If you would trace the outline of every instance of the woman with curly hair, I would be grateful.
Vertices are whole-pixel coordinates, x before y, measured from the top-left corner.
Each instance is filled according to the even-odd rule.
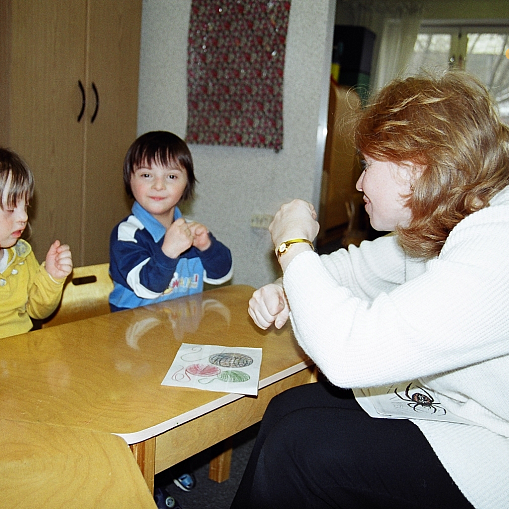
[[[509,410],[507,385],[509,374],[509,196],[509,130],[500,118],[487,89],[473,77],[463,72],[449,72],[440,77],[418,76],[395,81],[386,86],[360,114],[354,136],[365,165],[356,187],[362,193],[372,227],[391,234],[319,257],[311,245],[319,229],[313,205],[298,199],[282,206],[269,227],[284,277],[254,292],[248,311],[259,328],[282,327],[290,316],[296,339],[324,375],[319,382],[286,391],[270,402],[232,508],[464,508],[497,509],[509,506]]]

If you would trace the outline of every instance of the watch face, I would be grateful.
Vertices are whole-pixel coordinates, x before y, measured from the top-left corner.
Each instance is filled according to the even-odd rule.
[[[283,243],[279,245],[276,251],[278,256],[278,257],[286,251],[288,247],[286,243],[283,242]]]

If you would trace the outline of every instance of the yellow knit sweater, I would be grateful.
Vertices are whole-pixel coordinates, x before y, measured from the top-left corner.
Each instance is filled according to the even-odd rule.
[[[40,319],[47,317],[55,310],[60,300],[65,279],[55,280],[48,274],[43,264],[39,265],[29,244],[23,240],[19,240],[15,245],[7,250],[8,254],[7,266],[0,276],[0,338],[28,332],[32,327],[31,318]]]

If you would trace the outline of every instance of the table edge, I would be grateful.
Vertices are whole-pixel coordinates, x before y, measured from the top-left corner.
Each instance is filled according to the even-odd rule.
[[[206,404],[195,408],[178,416],[145,429],[136,432],[128,433],[111,433],[124,439],[128,445],[130,445],[144,441],[166,432],[185,423],[197,418],[246,396],[242,394],[230,393]],[[312,359],[306,359],[292,366],[259,381],[259,390],[301,371],[313,365]]]

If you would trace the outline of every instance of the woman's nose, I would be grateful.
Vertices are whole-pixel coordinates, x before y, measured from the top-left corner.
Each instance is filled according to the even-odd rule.
[[[363,170],[357,181],[355,186],[357,191],[361,192],[363,191],[363,187],[362,186],[365,173],[365,170]]]

